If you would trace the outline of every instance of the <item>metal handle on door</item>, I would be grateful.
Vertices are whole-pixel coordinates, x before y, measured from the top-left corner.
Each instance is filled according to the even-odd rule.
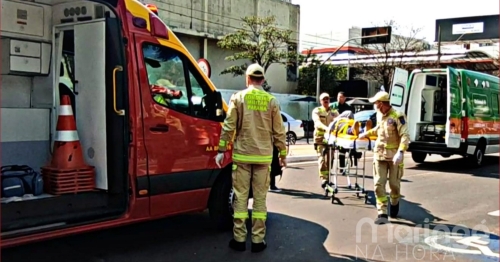
[[[120,116],[124,116],[125,114],[125,110],[122,109],[120,110],[117,109],[116,96],[116,72],[119,71],[123,71],[123,67],[121,66],[116,66],[113,70],[113,107],[116,114]]]
[[[168,125],[160,124],[156,126],[150,128],[151,131],[158,132],[167,132],[169,131],[169,127]]]

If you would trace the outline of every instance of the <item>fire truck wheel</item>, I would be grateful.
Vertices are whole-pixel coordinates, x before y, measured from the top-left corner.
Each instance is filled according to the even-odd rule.
[[[233,225],[233,203],[234,199],[232,189],[231,169],[229,164],[228,168],[224,169],[216,180],[212,188],[210,197],[208,205],[209,211],[210,216],[213,222],[217,229],[225,231],[232,229]]]

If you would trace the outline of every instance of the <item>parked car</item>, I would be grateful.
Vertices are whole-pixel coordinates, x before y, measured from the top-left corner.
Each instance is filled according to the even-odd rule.
[[[371,120],[373,125],[372,124],[373,127],[376,126],[376,110],[363,110],[365,111],[360,111],[354,114],[354,120],[361,123],[361,127],[360,127],[362,132],[366,131],[368,131],[363,129],[365,129],[365,125],[367,121],[367,120]]]
[[[303,123],[301,120],[297,120],[292,117],[288,114],[284,112],[281,112],[281,113],[287,136],[287,140],[291,144],[295,144],[296,140],[304,138],[305,133],[303,127]]]

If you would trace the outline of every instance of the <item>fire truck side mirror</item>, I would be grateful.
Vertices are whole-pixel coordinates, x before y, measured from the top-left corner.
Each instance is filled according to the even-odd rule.
[[[223,102],[221,93],[219,91],[215,91],[214,96],[215,99],[214,100],[216,105],[215,108],[216,112],[216,116],[217,120],[221,122],[224,121],[225,116],[223,108]]]

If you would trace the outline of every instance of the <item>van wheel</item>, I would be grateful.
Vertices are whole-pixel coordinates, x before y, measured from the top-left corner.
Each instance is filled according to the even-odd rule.
[[[427,155],[426,153],[418,152],[412,152],[412,158],[414,162],[419,163],[424,163]]]
[[[234,197],[234,192],[232,186],[231,172],[230,168],[223,170],[214,184],[211,191],[210,199],[208,205],[210,217],[217,229],[225,231],[231,229],[233,225],[233,219],[232,219],[234,211],[233,209]]]
[[[287,138],[287,142],[289,142],[291,144],[296,144],[297,138],[296,134],[293,132],[289,132],[286,134]]]
[[[468,159],[471,165],[475,167],[481,167],[483,163],[485,146],[483,143],[479,143],[476,147],[474,154],[468,156]]]

